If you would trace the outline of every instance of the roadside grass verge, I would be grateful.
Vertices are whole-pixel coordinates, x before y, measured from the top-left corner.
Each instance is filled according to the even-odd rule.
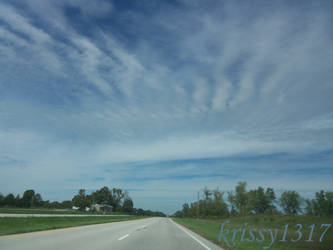
[[[124,221],[139,219],[148,218],[143,216],[116,216],[112,217],[26,217],[22,218],[6,217],[0,217],[0,236],[3,235],[22,233],[37,231],[45,230],[62,228],[78,226],[96,224]]]
[[[318,241],[326,227],[320,228],[322,224],[333,224],[333,217],[295,216],[290,216],[276,215],[272,216],[264,215],[258,215],[254,216],[237,217],[215,220],[209,220],[189,218],[177,218],[173,220],[197,233],[225,249],[245,250],[264,249],[281,250],[320,249],[332,249],[333,243],[333,230],[332,226],[328,229],[321,242]],[[263,248],[269,246],[271,242],[270,232],[263,232],[264,239],[261,243],[255,240],[250,242],[246,240],[247,238],[251,239],[249,232],[250,229],[257,229],[257,231],[253,232],[254,236],[260,240],[259,229],[272,229],[273,233],[276,228],[278,230],[276,238],[273,244],[268,248]],[[229,234],[224,233],[225,237],[230,245],[235,244],[230,249],[222,238],[220,244],[218,241],[219,234],[222,223],[228,220],[231,221],[227,224],[225,224],[225,229],[229,229]],[[244,240],[241,242],[241,237],[242,231],[237,232],[233,242],[232,240],[233,234],[233,229],[240,229],[238,228],[245,229]],[[292,242],[291,239],[296,240],[300,235],[295,231],[300,227],[295,224],[301,224],[302,226],[301,232],[302,234],[301,238],[296,242]],[[284,225],[289,224],[285,239],[286,239],[286,242],[279,242],[283,238],[284,230]],[[306,242],[309,238],[311,230],[311,225],[315,224],[312,236],[312,242]]]
[[[14,208],[0,207],[0,213],[4,213],[23,214],[74,214],[99,215],[105,215],[103,214],[112,215],[127,215],[121,212],[107,212],[87,211],[68,210],[66,209],[56,209],[36,208]]]

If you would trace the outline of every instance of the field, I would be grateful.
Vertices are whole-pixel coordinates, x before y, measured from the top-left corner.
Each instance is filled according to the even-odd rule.
[[[327,231],[320,243],[319,240],[326,227],[320,228],[322,224],[332,224],[333,217],[292,216],[288,216],[276,215],[272,216],[264,215],[257,216],[235,217],[222,220],[208,220],[188,218],[178,218],[174,220],[226,249],[244,250],[259,249],[299,250],[300,249],[332,249],[333,243],[333,230],[331,226]],[[219,235],[222,223],[228,221],[230,222],[224,225],[224,233],[221,238],[221,243],[218,242]],[[277,232],[275,239],[271,245],[271,232],[267,230],[272,229],[273,237]],[[233,229],[242,229],[236,233],[233,242]],[[261,229],[267,229],[266,233],[262,230],[262,238],[258,232]],[[288,224],[288,228],[285,233],[285,224]],[[251,228],[253,236],[248,232]],[[299,228],[302,227],[296,224],[301,224],[303,228]],[[242,241],[242,233],[244,233]],[[295,232],[299,229],[300,232]],[[279,241],[284,239],[284,242]],[[313,231],[311,238],[311,231]],[[229,235],[227,232],[229,229]]]
[[[90,216],[92,217],[28,217],[22,218],[4,217],[0,218],[0,235],[6,235],[10,234],[30,232],[44,230],[78,226],[105,223],[121,221],[138,219],[147,218],[142,216],[116,216],[110,217],[106,216],[96,217]]]

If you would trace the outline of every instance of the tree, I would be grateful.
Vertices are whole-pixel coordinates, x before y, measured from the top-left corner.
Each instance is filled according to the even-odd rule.
[[[183,206],[183,210],[182,210],[184,218],[185,217],[189,217],[189,211],[190,209],[188,204],[186,203],[184,203]]]
[[[260,187],[257,188],[259,189],[252,190],[248,193],[249,203],[249,209],[255,213],[256,214],[261,214],[266,213],[275,209],[275,205],[274,207],[273,202],[275,199],[275,194],[273,189],[269,188],[266,189],[265,193],[264,188]]]
[[[183,212],[181,211],[177,211],[174,215],[174,217],[179,218],[183,218],[184,216]]]
[[[234,194],[233,191],[228,191],[228,198],[227,196],[228,202],[229,202],[231,207],[230,209],[230,213],[231,215],[235,215],[237,214],[236,207],[236,199]]]
[[[138,209],[137,210],[137,215],[143,216],[144,214],[144,210],[140,208]]]
[[[109,188],[105,186],[100,189],[101,190],[97,190],[91,195],[92,200],[92,204],[93,203],[108,205],[113,205],[113,198],[111,190],[109,190]]]
[[[23,206],[22,203],[23,205],[23,200],[21,199],[19,194],[17,194],[15,198],[15,206],[18,207],[22,207]]]
[[[4,195],[3,197],[2,193],[0,193],[0,206],[3,206],[4,204]]]
[[[301,211],[300,207],[302,202],[302,200],[299,194],[295,191],[286,191],[282,193],[280,200],[280,204],[286,214],[296,214]]]
[[[212,194],[212,193],[206,186],[203,190],[204,196],[206,201],[212,199],[210,198]]]
[[[320,192],[316,192],[315,199],[311,200],[306,200],[306,203],[305,212],[310,215],[322,216],[326,216],[333,215],[333,192],[324,192],[322,189]]]
[[[205,200],[199,200],[199,204],[200,208],[199,210],[201,215],[208,216],[212,215],[213,203],[213,201],[211,197],[213,193],[211,193],[213,192],[206,187],[203,189],[204,199]]]
[[[63,208],[67,209],[72,208],[72,201],[68,200],[66,200],[61,203],[62,208]]]
[[[211,214],[217,216],[225,216],[229,214],[227,206],[223,198],[224,192],[222,192],[217,188],[212,192],[213,194],[213,199],[211,211]]]
[[[33,206],[36,207],[41,207],[43,204],[43,200],[41,194],[38,193],[34,195],[33,200]]]
[[[133,202],[131,198],[130,197],[126,197],[123,204],[122,208],[124,212],[126,212],[130,214],[133,213]]]
[[[4,199],[4,205],[7,206],[15,206],[15,198],[13,194],[11,193],[7,195]]]
[[[206,186],[203,190],[204,198],[196,202],[191,203],[190,206],[187,203],[183,204],[183,209],[177,213],[177,216],[186,217],[197,217],[198,207],[199,205],[199,216],[219,216],[219,217],[228,215],[229,214],[228,207],[224,200],[223,199],[223,194],[225,193],[221,192],[217,187],[215,190],[209,190]]]
[[[246,191],[246,187],[247,183],[245,182],[239,182],[235,189],[235,204],[237,209],[240,214],[241,215],[245,215],[247,212],[248,200],[248,196]]]
[[[327,201],[328,204],[327,209],[327,215],[333,215],[333,192],[326,192],[325,194]]]
[[[22,200],[22,206],[26,208],[29,208],[33,206],[34,199],[35,193],[35,191],[34,190],[26,190],[23,195]]]
[[[315,215],[322,216],[327,214],[328,207],[328,203],[326,199],[325,194],[323,190],[319,191],[321,192],[316,192],[316,197],[314,201],[314,209]]]
[[[58,209],[62,208],[61,205],[61,203],[56,201],[50,203],[48,202],[47,204],[47,208],[54,209]]]
[[[314,205],[313,200],[307,199],[305,200],[306,204],[305,209],[305,213],[308,215],[314,215]]]
[[[80,189],[78,194],[77,195],[73,197],[72,201],[73,205],[79,207],[80,210],[84,210],[89,204],[87,197],[85,193],[85,190],[84,189]]]
[[[189,209],[189,217],[192,217],[193,218],[197,216],[197,202],[193,202],[192,204],[191,202],[191,205]]]
[[[113,188],[112,191],[112,199],[113,197],[112,201],[113,211],[119,211],[121,207],[124,196],[125,198],[125,194],[121,189],[115,188]]]
[[[268,204],[267,210],[270,212],[272,212],[277,209],[276,208],[273,203],[275,202],[276,198],[275,192],[274,192],[273,188],[267,188],[265,194]]]

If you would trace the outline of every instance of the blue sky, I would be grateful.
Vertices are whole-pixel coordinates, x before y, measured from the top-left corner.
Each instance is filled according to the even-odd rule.
[[[171,213],[180,208],[183,203],[194,201],[198,190],[206,187],[230,190],[240,181],[247,181],[249,190],[258,186],[273,187],[277,191],[296,190],[306,197],[311,197],[316,190],[333,190],[333,82],[333,6],[331,1],[166,1],[116,1],[62,0],[56,1],[34,0],[27,1],[3,0],[0,4],[0,189],[2,193],[21,193],[30,187],[41,193],[44,199],[55,200],[69,199],[81,188],[95,190],[105,185],[128,190],[136,206]]]

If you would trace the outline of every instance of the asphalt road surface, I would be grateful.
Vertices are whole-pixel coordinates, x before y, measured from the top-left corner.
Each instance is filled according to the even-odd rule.
[[[0,236],[0,249],[9,250],[76,250],[156,250],[216,250],[221,248],[198,235],[167,218],[156,218],[158,217],[131,221],[118,222],[69,228],[36,232],[31,233]]]

